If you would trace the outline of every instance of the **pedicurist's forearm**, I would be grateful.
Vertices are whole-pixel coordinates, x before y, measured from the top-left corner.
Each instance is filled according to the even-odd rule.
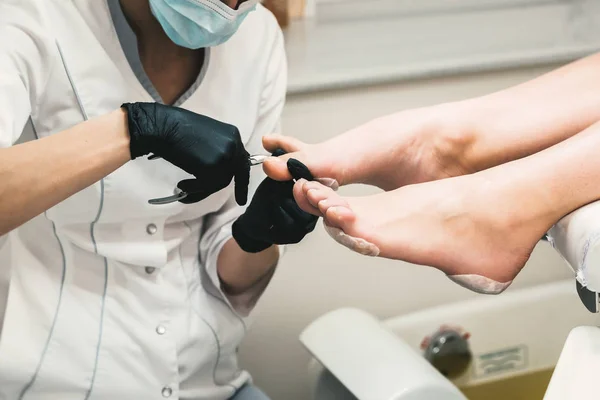
[[[67,130],[45,138],[0,150],[0,236],[19,226],[81,190],[93,184],[109,174],[130,160],[129,139],[125,111],[119,110],[104,116],[87,121]]]
[[[529,155],[551,146],[580,132],[600,119],[600,53],[573,63],[521,85],[479,98],[457,103],[455,109],[456,119],[463,134],[472,136],[464,155],[469,164],[480,170]]]
[[[218,258],[218,272],[224,291],[230,295],[236,295],[244,292],[252,288],[268,276],[279,260],[279,251],[277,246],[272,246],[258,253],[248,253],[242,250],[235,240],[231,238],[224,246]]]

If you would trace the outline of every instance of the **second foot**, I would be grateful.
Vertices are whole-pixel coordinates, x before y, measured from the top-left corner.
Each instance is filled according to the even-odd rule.
[[[442,271],[458,284],[481,293],[499,293],[506,289],[524,266],[539,239],[548,227],[543,223],[526,224],[518,215],[520,204],[511,199],[510,194],[501,195],[488,183],[472,175],[405,187],[397,190],[366,197],[347,198],[316,182],[299,182],[295,190],[295,196],[301,208],[308,212],[322,216],[329,234],[340,243],[362,254],[406,261],[411,263],[435,267]]]

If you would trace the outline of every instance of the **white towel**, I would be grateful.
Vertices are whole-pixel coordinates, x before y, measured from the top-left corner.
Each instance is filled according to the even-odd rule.
[[[553,227],[548,234],[550,243],[562,256],[576,275],[576,279],[586,288],[595,292],[600,292],[600,200],[583,207],[566,216]]]

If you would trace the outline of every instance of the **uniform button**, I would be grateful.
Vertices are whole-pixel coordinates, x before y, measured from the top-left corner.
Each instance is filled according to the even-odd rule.
[[[152,267],[145,267],[145,272],[150,275],[151,274],[153,274],[155,272],[156,268]]]
[[[162,325],[158,325],[156,329],[156,333],[160,335],[164,335],[166,333],[167,329]]]
[[[148,234],[150,235],[154,235],[157,231],[157,226],[154,224],[149,224],[146,229]]]
[[[171,396],[172,394],[172,389],[169,387],[164,387],[161,392],[163,397],[167,398]]]

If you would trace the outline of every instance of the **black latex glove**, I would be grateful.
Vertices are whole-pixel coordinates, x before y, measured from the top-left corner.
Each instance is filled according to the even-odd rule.
[[[300,242],[306,235],[314,230],[318,217],[305,212],[299,208],[293,196],[294,181],[281,182],[266,178],[259,186],[247,210],[233,225],[232,229],[234,238],[241,248],[248,253],[258,253],[274,245],[296,244]],[[302,178],[310,181],[314,179],[307,167],[298,160],[290,159],[287,164],[292,177],[297,180]],[[275,157],[285,153],[280,151],[272,153]]]
[[[180,182],[177,187],[190,194],[183,202],[188,203],[195,203],[227,187],[235,177],[235,198],[238,205],[245,205],[247,200],[250,171],[250,160],[242,142],[238,129],[234,126],[180,108],[154,103],[126,103],[121,106],[128,112],[128,124],[130,136],[131,159],[151,154],[162,158],[197,178]]]

